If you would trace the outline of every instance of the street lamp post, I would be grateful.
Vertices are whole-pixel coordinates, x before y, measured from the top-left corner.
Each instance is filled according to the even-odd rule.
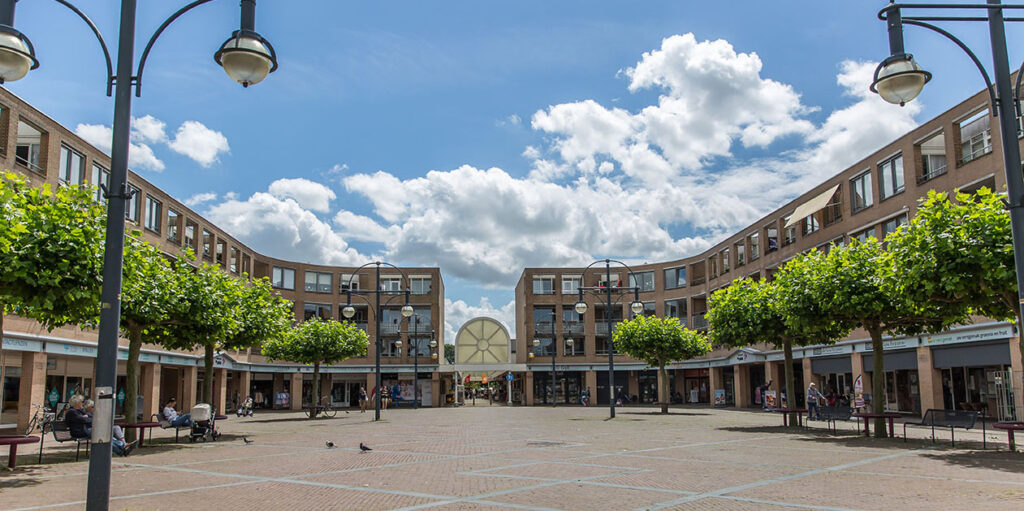
[[[556,340],[555,322],[556,318],[555,313],[551,313],[551,376],[552,402],[553,407],[557,406],[557,383],[556,360],[557,345]],[[540,346],[541,342],[539,339],[535,338],[533,344],[535,348]],[[573,346],[573,340],[569,337],[566,341],[567,346]]]
[[[140,95],[144,67],[150,50],[165,28],[187,11],[213,0],[196,0],[182,7],[163,22],[150,38],[133,74],[135,44],[136,0],[121,0],[118,49],[115,72],[105,40],[92,20],[67,0],[55,0],[79,16],[89,26],[101,45],[107,70],[107,95],[115,98],[112,133],[110,184],[103,187],[104,197],[108,200],[96,369],[96,410],[92,432],[87,497],[87,510],[106,509],[109,505],[112,427],[114,411],[113,401],[116,378],[126,203],[131,197],[127,187],[128,158],[133,85],[136,96]],[[255,31],[255,0],[241,0],[241,25],[213,56],[231,78],[246,87],[261,81],[277,68],[277,57],[272,45]],[[18,80],[40,65],[29,38],[14,28],[15,0],[0,0],[0,83]]]
[[[643,311],[643,305],[639,300],[639,286],[612,286],[610,268],[612,262],[620,265],[625,269],[628,275],[633,275],[632,271],[624,262],[608,259],[593,262],[584,269],[582,273],[584,279],[588,270],[595,265],[603,262],[605,266],[605,286],[579,286],[579,299],[575,306],[576,312],[582,316],[587,312],[588,306],[584,301],[584,293],[588,292],[597,297],[604,293],[605,302],[604,321],[607,329],[608,341],[609,406],[610,418],[615,418],[615,389],[614,366],[614,344],[612,338],[611,315],[611,308],[613,304],[612,293],[618,293],[620,298],[629,292],[633,291],[634,299],[630,306],[631,312],[636,315]]]
[[[380,261],[365,264],[356,269],[350,277],[346,290],[347,302],[342,312],[346,319],[351,319],[355,314],[355,309],[351,304],[352,295],[356,295],[370,305],[370,301],[364,295],[375,294],[375,307],[374,311],[376,332],[375,349],[375,420],[380,421],[381,401],[381,350],[383,346],[381,332],[381,316],[382,310],[381,295],[393,295],[388,301],[400,295],[405,295],[405,303],[401,310],[401,315],[406,318],[412,316],[414,311],[409,302],[410,290],[408,278],[402,270],[393,264]],[[370,265],[376,265],[376,285],[374,291],[352,290],[352,280],[356,278],[359,271]],[[381,290],[381,268],[382,264],[398,271],[406,283],[406,290]]]
[[[414,357],[414,400],[413,405],[414,409],[418,409],[419,403],[418,367],[419,345],[418,332],[418,328],[420,321],[420,316],[414,313],[410,318],[413,323],[413,335],[410,341],[410,347],[413,351]],[[430,345],[432,349],[436,345],[436,341],[433,340],[433,330]]]
[[[998,117],[1004,169],[1006,181],[1018,294],[1018,313],[1024,313],[1024,182],[1022,178],[1021,155],[1018,140],[1019,95],[1023,68],[1018,72],[1016,86],[1011,86],[1005,29],[1005,21],[1018,22],[1024,21],[1022,17],[1004,18],[1004,10],[1023,10],[1024,5],[1004,5],[998,0],[987,0],[987,4],[915,4],[891,3],[877,14],[887,24],[890,54],[876,69],[871,89],[888,102],[902,105],[916,97],[931,78],[931,74],[921,68],[904,49],[903,25],[914,25],[934,31],[952,41],[968,55],[980,72],[990,96],[992,115]],[[994,86],[982,62],[963,42],[949,32],[930,23],[933,21],[987,21],[993,62]],[[904,10],[936,10],[944,10],[937,16],[904,16]],[[968,12],[975,15],[951,16],[949,12]],[[982,17],[975,11],[984,11],[986,16]]]

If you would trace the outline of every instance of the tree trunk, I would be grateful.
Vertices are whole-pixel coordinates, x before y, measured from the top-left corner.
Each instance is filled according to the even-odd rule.
[[[128,327],[129,349],[126,364],[125,402],[123,407],[126,424],[137,422],[137,399],[139,387],[139,359],[142,341],[142,327],[132,323]],[[129,428],[124,431],[126,441],[131,442],[135,440],[136,432],[135,428]]]
[[[211,344],[204,347],[204,375],[202,387],[202,396],[203,402],[212,405],[213,401],[214,358],[214,348]]]
[[[661,381],[660,395],[661,407],[661,413],[666,414],[668,413],[668,405],[671,398],[669,394],[669,382],[666,368],[663,362],[659,367],[659,374]]]
[[[885,409],[884,362],[884,348],[882,338],[882,332],[880,326],[874,325],[867,329],[871,337],[873,350],[872,391],[872,413],[884,413]],[[875,436],[879,438],[888,438],[888,433],[886,419],[882,418],[875,418]]]
[[[785,390],[789,407],[794,408],[799,405],[792,406],[796,395],[795,382],[795,377],[793,369],[793,363],[792,340],[787,339],[783,341],[785,366],[784,368]],[[791,414],[789,421],[790,424],[795,424],[797,418],[796,414]],[[781,405],[781,396],[779,396],[779,402]]]
[[[320,363],[314,363],[314,370],[313,393],[314,402],[311,404],[315,407],[320,405],[320,368]],[[313,412],[310,415],[311,420],[315,416]]]

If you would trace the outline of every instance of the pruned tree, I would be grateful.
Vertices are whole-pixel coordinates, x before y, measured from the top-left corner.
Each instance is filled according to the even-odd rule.
[[[616,349],[633,357],[644,361],[651,366],[658,368],[661,385],[659,390],[662,413],[668,413],[669,393],[669,381],[665,367],[672,362],[692,359],[710,353],[711,347],[706,336],[696,331],[687,329],[680,324],[677,318],[662,318],[641,315],[619,324],[612,336]]]
[[[262,348],[262,353],[270,359],[291,361],[314,366],[314,386],[313,391],[314,405],[318,405],[321,399],[320,378],[320,365],[330,365],[365,353],[369,343],[367,334],[352,323],[329,320],[324,321],[315,318],[296,325],[285,335],[269,340]],[[311,413],[310,419],[316,415]]]

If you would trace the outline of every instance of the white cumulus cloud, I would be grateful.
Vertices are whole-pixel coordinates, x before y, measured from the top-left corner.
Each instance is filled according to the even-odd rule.
[[[185,121],[177,130],[174,138],[168,144],[171,149],[190,158],[204,167],[208,167],[218,161],[219,153],[227,153],[230,149],[227,138],[221,133],[209,128],[197,121]]]
[[[157,158],[151,147],[144,143],[129,142],[129,167],[133,169],[148,170],[159,172],[165,170],[165,164]],[[110,156],[112,146],[112,130],[109,126],[88,124],[77,124],[75,134]]]
[[[217,194],[212,192],[196,193],[182,202],[189,207],[193,207],[216,200]]]
[[[467,321],[478,317],[489,317],[498,321],[505,326],[513,340],[515,339],[515,301],[511,301],[499,307],[493,306],[488,298],[482,297],[477,305],[471,305],[462,300],[445,299],[445,342],[453,345],[458,331]]]
[[[272,182],[268,189],[269,193],[280,199],[290,198],[295,200],[304,208],[313,211],[327,213],[330,209],[330,201],[336,199],[336,194],[325,185],[303,178],[288,179],[284,178]]]

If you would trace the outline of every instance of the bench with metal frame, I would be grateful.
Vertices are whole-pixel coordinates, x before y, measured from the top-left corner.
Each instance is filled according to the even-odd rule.
[[[61,443],[72,441],[76,441],[76,461],[80,460],[81,447],[84,443],[86,447],[86,456],[89,457],[89,450],[91,443],[91,438],[77,438],[72,436],[68,425],[66,421],[53,421],[45,424],[43,428],[48,427],[52,430],[53,437],[56,442]],[[39,461],[41,464],[43,444],[43,440],[45,437],[45,430],[41,435],[40,442]]]
[[[904,441],[907,441],[906,429],[908,425],[913,426],[930,427],[931,431],[932,443],[936,441],[935,432],[935,427],[945,428],[949,427],[951,434],[951,446],[955,447],[955,436],[954,429],[959,428],[967,430],[974,428],[979,418],[981,418],[983,433],[983,448],[986,448],[986,427],[984,417],[981,413],[976,411],[962,410],[928,409],[922,417],[921,421],[917,422],[904,422]]]
[[[175,442],[179,442],[179,433],[181,429],[186,429],[191,430],[191,426],[174,426],[171,421],[167,420],[162,414],[157,413],[151,415],[155,420],[155,422],[159,422],[161,429],[169,429],[174,428],[175,432]]]
[[[838,433],[838,428],[837,421],[849,421],[851,418],[854,411],[852,407],[846,406],[825,406],[819,408],[819,420],[823,420],[827,422],[827,428],[834,434]]]

